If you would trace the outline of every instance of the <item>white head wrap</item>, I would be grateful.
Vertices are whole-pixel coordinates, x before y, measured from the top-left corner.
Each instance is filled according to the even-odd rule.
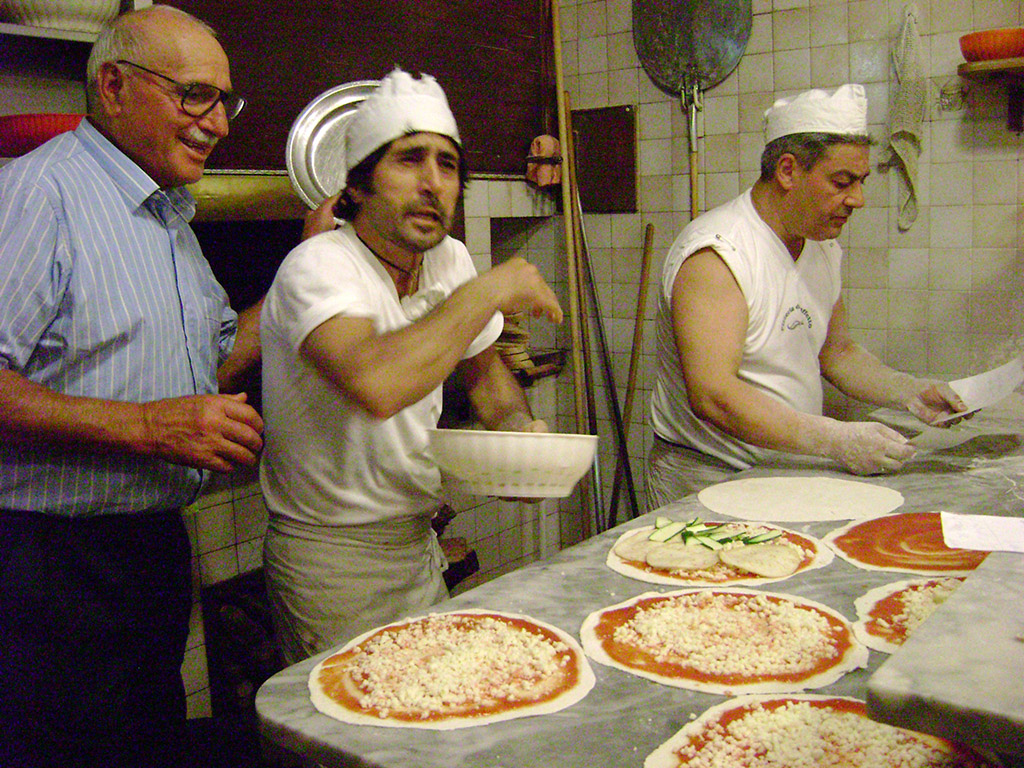
[[[431,75],[423,75],[417,80],[408,73],[397,67],[381,81],[377,89],[361,102],[346,131],[345,143],[346,173],[377,149],[408,133],[429,132],[445,135],[461,147],[457,126],[445,95],[437,81]]]
[[[765,144],[783,136],[799,133],[825,133],[843,135],[867,135],[867,100],[864,87],[859,84],[847,84],[839,87],[831,94],[823,90],[810,90],[788,99],[778,99],[765,113]]]

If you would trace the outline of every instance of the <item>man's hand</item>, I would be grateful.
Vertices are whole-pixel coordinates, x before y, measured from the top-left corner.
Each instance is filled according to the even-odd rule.
[[[506,314],[521,312],[528,312],[535,317],[543,316],[553,322],[560,323],[563,318],[563,311],[554,293],[544,280],[535,266],[520,257],[515,257],[496,267],[478,278],[498,300],[499,309]]]
[[[305,214],[303,230],[301,235],[302,241],[315,235],[335,229],[337,225],[334,214],[334,207],[340,197],[340,193],[325,199],[318,207]]]
[[[821,455],[833,459],[855,474],[869,475],[895,471],[916,454],[916,450],[901,434],[886,426],[875,422],[842,422],[824,417],[822,424]]]
[[[235,395],[203,395],[165,399],[142,404],[143,443],[146,453],[173,463],[225,473],[240,465],[253,466],[262,447],[263,422],[258,413],[246,403],[246,395],[242,393]]]
[[[918,385],[919,391],[904,402],[907,410],[923,422],[931,425],[938,418],[967,410],[967,405],[952,389],[947,383],[941,381],[918,379],[914,382]],[[934,426],[947,427],[959,423],[960,419],[954,419]]]

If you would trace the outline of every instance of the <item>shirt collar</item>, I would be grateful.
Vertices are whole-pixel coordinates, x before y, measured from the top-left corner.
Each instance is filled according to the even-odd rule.
[[[154,180],[95,127],[88,118],[83,119],[74,133],[86,150],[119,188],[135,210],[144,205],[166,222],[171,223],[175,217],[187,222],[194,216],[196,206],[194,198],[185,186],[162,189]]]

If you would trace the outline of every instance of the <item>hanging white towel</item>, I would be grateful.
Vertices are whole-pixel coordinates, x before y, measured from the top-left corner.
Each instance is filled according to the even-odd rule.
[[[915,3],[908,3],[904,8],[904,19],[898,43],[892,53],[897,79],[897,88],[890,123],[889,163],[900,171],[902,183],[898,196],[898,226],[901,231],[908,230],[918,215],[917,184],[918,160],[922,148],[921,127],[927,116],[927,83],[924,72],[922,49],[918,27],[918,11]]]

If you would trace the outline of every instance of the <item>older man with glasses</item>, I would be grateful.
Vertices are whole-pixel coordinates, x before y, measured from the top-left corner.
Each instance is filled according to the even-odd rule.
[[[76,131],[62,135],[0,169],[0,521],[0,766],[179,766],[185,764],[185,698],[180,674],[191,608],[190,545],[179,509],[196,498],[206,474],[253,465],[262,446],[262,419],[241,395],[218,394],[218,380],[236,335],[236,319],[188,224],[196,204],[184,186],[201,178],[207,158],[245,102],[232,93],[227,57],[211,30],[197,19],[164,5],[124,14],[100,34],[87,63],[89,114]]]

